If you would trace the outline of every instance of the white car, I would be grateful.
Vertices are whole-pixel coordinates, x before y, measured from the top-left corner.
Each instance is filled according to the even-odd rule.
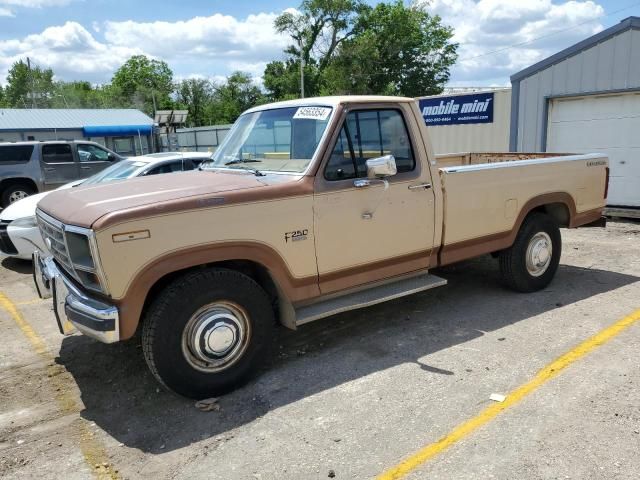
[[[211,153],[205,152],[164,152],[129,158],[121,161],[84,180],[80,180],[64,185],[60,189],[72,188],[80,185],[84,186],[142,176],[186,171],[195,169],[203,162],[211,160]],[[7,256],[22,259],[31,259],[34,251],[48,252],[41,236],[36,221],[35,212],[38,202],[50,192],[43,192],[20,200],[12,204],[0,212],[0,251]]]

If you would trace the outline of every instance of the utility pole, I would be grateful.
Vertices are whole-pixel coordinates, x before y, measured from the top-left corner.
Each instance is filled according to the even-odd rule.
[[[302,34],[300,34],[299,42],[300,56],[300,72],[301,94],[301,98],[305,98],[304,75],[304,69],[305,63],[303,53],[303,43]]]
[[[152,100],[153,102],[154,116],[157,110],[155,95],[155,93],[152,89]]]
[[[31,87],[30,91],[31,89],[32,108],[36,108],[35,100],[34,83],[33,77],[31,69],[30,61],[29,57],[27,57],[27,61],[28,73],[30,81]]]

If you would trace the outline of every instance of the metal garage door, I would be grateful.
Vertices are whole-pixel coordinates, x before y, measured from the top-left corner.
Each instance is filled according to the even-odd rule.
[[[640,206],[640,93],[627,93],[623,94],[599,95],[561,99],[555,99],[550,102],[547,138],[547,152],[607,153],[610,160],[610,186],[608,200],[609,205],[626,206]]]

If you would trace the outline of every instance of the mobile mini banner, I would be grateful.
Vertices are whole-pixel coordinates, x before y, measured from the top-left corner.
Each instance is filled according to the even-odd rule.
[[[427,126],[467,124],[488,123],[493,123],[494,101],[494,92],[483,93],[424,99],[419,100],[419,106],[423,117]]]

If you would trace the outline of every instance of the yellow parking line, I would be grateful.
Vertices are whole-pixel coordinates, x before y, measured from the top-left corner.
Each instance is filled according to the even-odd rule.
[[[434,443],[427,445],[397,465],[384,472],[377,477],[378,480],[387,480],[400,479],[455,443],[466,437],[490,421],[503,411],[514,405],[556,376],[567,367],[600,346],[604,344],[635,323],[640,320],[640,309],[636,311],[601,331],[543,368],[533,379],[517,388],[508,394],[504,402],[492,404],[473,418],[459,425],[446,435]]]
[[[47,348],[43,340],[37,335],[33,329],[23,317],[17,309],[16,305],[7,298],[4,294],[0,292],[0,306],[8,312],[24,334],[31,343],[37,353],[41,355],[44,355],[48,353]]]
[[[81,410],[80,405],[73,393],[73,386],[69,380],[68,373],[62,366],[55,363],[55,358],[49,351],[44,341],[35,331],[19,311],[16,305],[4,293],[0,292],[0,306],[9,314],[32,345],[35,351],[48,363],[47,372],[47,378],[56,392],[56,399],[60,410],[66,413],[75,413]],[[79,428],[80,446],[84,459],[98,479],[119,479],[120,477],[109,462],[109,458],[104,447],[88,428],[87,422],[79,418]]]

